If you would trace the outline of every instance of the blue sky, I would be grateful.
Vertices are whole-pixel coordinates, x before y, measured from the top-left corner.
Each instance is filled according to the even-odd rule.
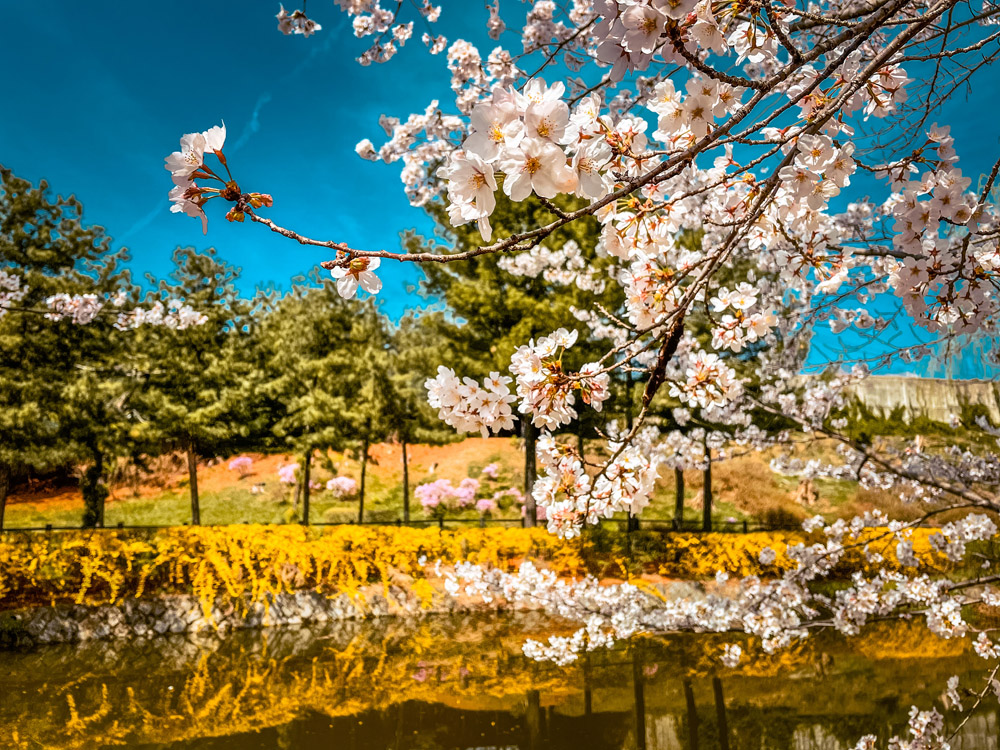
[[[339,240],[366,249],[398,249],[400,230],[431,228],[424,214],[408,205],[399,180],[399,166],[362,162],[353,147],[363,136],[381,144],[378,117],[383,113],[404,118],[437,97],[447,109],[450,96],[445,55],[429,56],[421,42],[419,23],[410,44],[389,64],[362,68],[354,59],[367,45],[352,36],[348,20],[330,0],[312,0],[309,13],[325,27],[315,37],[283,36],[276,29],[277,2],[227,0],[124,4],[109,1],[34,0],[5,6],[6,38],[0,48],[0,69],[17,72],[4,78],[7,116],[0,118],[0,162],[32,181],[45,177],[57,193],[75,193],[85,206],[85,221],[105,226],[117,245],[129,247],[136,271],[166,275],[175,246],[216,247],[224,258],[242,267],[245,291],[270,282],[287,289],[291,279],[331,255],[320,248],[305,248],[255,225],[230,224],[211,205],[208,237],[202,235],[199,221],[170,213],[166,195],[172,184],[162,162],[184,132],[199,131],[225,120],[229,133],[226,150],[232,171],[244,189],[272,193],[276,205],[267,214],[277,222],[312,237]],[[963,171],[976,179],[1000,153],[995,103],[988,94],[1000,90],[1000,75],[988,70],[978,78],[977,101],[960,93],[935,120],[952,124]],[[476,42],[484,54],[495,44],[486,38],[482,2],[443,0],[444,12],[434,31]],[[422,301],[406,294],[406,286],[420,279],[414,267],[388,262],[384,266],[383,309],[394,317]],[[529,7],[509,0],[501,5],[510,24]],[[870,195],[882,199],[885,186],[871,182]],[[900,340],[913,337],[905,326]]]
[[[444,54],[432,58],[417,37],[387,67],[361,67],[353,60],[367,45],[352,36],[348,19],[331,1],[310,3],[310,14],[325,26],[315,37],[283,36],[276,29],[277,2],[219,0],[211,2],[128,3],[102,1],[36,0],[5,4],[5,41],[0,47],[1,69],[20,73],[4,77],[6,116],[0,118],[0,162],[33,182],[45,177],[57,193],[74,193],[83,202],[86,222],[104,225],[116,243],[132,250],[134,269],[162,275],[169,271],[171,253],[176,246],[216,247],[224,258],[241,267],[246,290],[270,281],[287,288],[291,278],[330,256],[329,250],[303,247],[255,225],[230,224],[210,205],[208,235],[203,237],[198,220],[170,213],[166,195],[172,184],[162,162],[183,133],[203,130],[224,120],[228,129],[226,155],[242,188],[272,193],[276,204],[267,214],[277,222],[312,237],[348,241],[353,247],[396,250],[401,229],[430,226],[423,213],[406,203],[397,165],[365,163],[354,154],[355,143],[366,135],[378,144],[383,134],[377,119],[383,113],[404,118],[437,97],[446,105],[450,92]],[[405,297],[405,285],[420,277],[415,268],[385,263],[384,309],[395,317],[415,301]],[[485,37],[482,12],[447,14],[438,25],[451,39],[458,35]]]

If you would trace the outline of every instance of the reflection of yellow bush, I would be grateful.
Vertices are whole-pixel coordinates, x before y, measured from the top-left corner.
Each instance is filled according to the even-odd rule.
[[[961,638],[946,639],[929,633],[922,620],[906,622],[902,621],[873,623],[867,626],[864,632],[865,637],[856,639],[855,647],[861,655],[870,660],[919,659],[933,659],[956,658],[969,651],[969,639]]]
[[[0,747],[81,750],[99,745],[177,745],[199,738],[231,735],[282,725],[311,712],[332,717],[387,710],[403,702],[435,703],[472,710],[520,711],[527,690],[539,690],[544,705],[561,705],[579,698],[586,679],[601,692],[602,708],[631,705],[633,664],[663,666],[648,677],[647,701],[662,710],[682,711],[681,678],[690,678],[705,688],[707,677],[722,675],[731,707],[766,701],[813,715],[816,707],[793,674],[813,679],[821,665],[830,687],[857,692],[857,660],[871,644],[899,644],[898,650],[880,672],[889,683],[913,670],[911,659],[945,659],[939,670],[959,669],[961,650],[940,649],[941,640],[922,627],[896,623],[877,624],[861,638],[842,639],[821,634],[771,656],[762,653],[758,642],[741,638],[747,654],[737,669],[723,669],[718,660],[724,643],[733,641],[733,635],[709,634],[637,639],[632,648],[598,652],[563,669],[535,663],[516,655],[525,637],[568,633],[562,627],[537,622],[534,631],[520,619],[470,619],[457,623],[431,618],[398,629],[367,626],[356,635],[317,639],[306,649],[307,631],[272,648],[267,637],[245,634],[226,645],[188,655],[184,661],[134,665],[125,650],[120,660],[106,660],[98,648],[88,661],[85,647],[68,670],[44,670],[28,675],[14,671],[20,686],[0,706]],[[859,700],[878,701],[877,692]]]
[[[423,579],[423,561],[464,559],[509,570],[528,557],[539,560],[563,576],[603,570],[607,564],[588,541],[563,541],[541,529],[472,529],[449,531],[387,527],[335,527],[321,531],[294,526],[227,526],[190,528],[180,527],[148,533],[130,531],[62,532],[47,534],[6,534],[0,538],[0,608],[59,602],[102,604],[147,594],[194,593],[207,609],[221,596],[241,602],[265,602],[270,595],[306,588],[329,594],[357,595],[364,586],[375,583],[389,584],[392,575],[414,576],[413,593],[426,605],[430,603],[431,588]],[[794,565],[785,553],[789,545],[812,541],[804,533],[751,533],[747,534],[661,534],[645,537],[645,552],[662,575],[705,579],[721,569],[736,575],[773,574]],[[895,544],[884,531],[871,529],[837,569],[841,574],[870,568],[861,548],[866,542],[893,565]],[[939,562],[928,544],[929,529],[913,531],[915,553],[926,562]],[[758,560],[764,547],[772,547],[778,555],[774,565],[762,566]]]

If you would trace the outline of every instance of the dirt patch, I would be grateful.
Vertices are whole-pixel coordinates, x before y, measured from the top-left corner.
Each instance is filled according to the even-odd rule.
[[[424,445],[409,445],[407,450],[411,483],[417,484],[432,478],[445,478],[455,483],[470,475],[470,466],[484,466],[495,459],[513,472],[519,470],[524,458],[517,441],[509,438],[470,438],[460,442],[438,446]],[[202,493],[220,492],[235,487],[249,488],[255,483],[277,484],[279,467],[287,464],[301,462],[301,458],[288,454],[269,454],[245,453],[253,461],[249,472],[244,475],[229,468],[229,463],[235,456],[202,460],[198,466],[198,486]],[[186,465],[179,455],[158,460],[152,467],[152,471],[136,482],[131,477],[112,486],[108,503],[156,497],[167,491],[186,491],[188,476]],[[50,510],[70,510],[82,508],[82,497],[77,486],[22,488],[8,497],[8,505],[25,509]],[[369,478],[380,480],[383,485],[402,483],[402,450],[400,445],[383,443],[370,448]],[[339,474],[360,479],[360,462],[342,453],[330,451],[327,456]],[[324,456],[318,455],[314,458],[317,475],[326,476]]]

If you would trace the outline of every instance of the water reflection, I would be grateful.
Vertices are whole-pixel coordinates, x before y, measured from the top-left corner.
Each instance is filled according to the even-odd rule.
[[[239,633],[224,639],[166,638],[135,643],[106,643],[42,648],[28,653],[0,653],[0,748],[70,748],[112,747],[223,750],[345,748],[352,750],[439,748],[521,748],[525,750],[581,750],[595,747],[634,750],[838,750],[851,747],[862,734],[875,733],[882,744],[903,726],[910,704],[932,705],[949,675],[981,675],[982,662],[957,641],[944,642],[911,625],[883,629],[869,639],[846,643],[827,637],[773,657],[761,654],[748,644],[741,669],[722,669],[718,659],[725,639],[706,635],[637,640],[614,652],[595,652],[566,669],[529,662],[518,654],[525,635],[538,638],[566,629],[538,615],[505,618],[436,618],[409,625],[386,621],[335,624],[324,628]],[[985,709],[963,727],[952,748],[997,749],[997,712]]]

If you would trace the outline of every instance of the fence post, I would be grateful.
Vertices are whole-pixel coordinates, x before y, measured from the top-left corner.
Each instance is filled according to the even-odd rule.
[[[444,518],[440,516],[438,520],[439,524],[439,530],[443,532],[444,528]]]
[[[744,519],[742,523],[743,528],[743,532],[744,534],[748,533],[748,523],[746,519]]]

